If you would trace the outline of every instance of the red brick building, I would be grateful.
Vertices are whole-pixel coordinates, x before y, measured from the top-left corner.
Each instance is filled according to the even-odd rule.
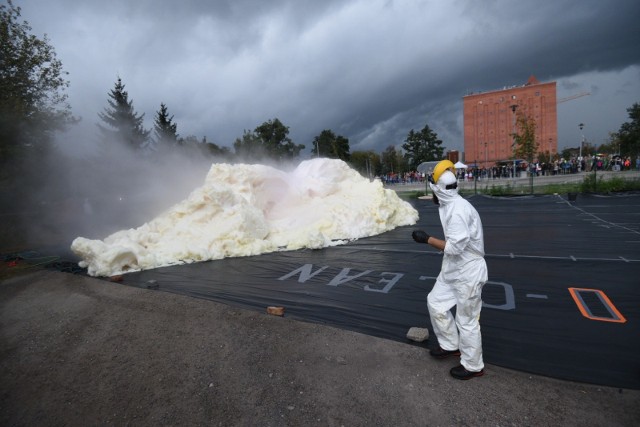
[[[513,137],[516,113],[522,113],[534,118],[536,124],[535,133],[539,152],[557,153],[557,115],[556,82],[541,83],[532,75],[525,85],[506,88],[502,90],[472,94],[463,97],[464,149],[464,159],[467,164],[475,163],[480,167],[489,167],[500,161],[507,161],[513,159]]]

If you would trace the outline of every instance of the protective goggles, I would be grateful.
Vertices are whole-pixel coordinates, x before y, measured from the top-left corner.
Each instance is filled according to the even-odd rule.
[[[450,184],[445,187],[446,190],[452,189],[456,189],[458,185],[456,181],[455,183]],[[427,178],[428,182],[435,185],[436,184],[433,178],[433,174],[427,174]]]

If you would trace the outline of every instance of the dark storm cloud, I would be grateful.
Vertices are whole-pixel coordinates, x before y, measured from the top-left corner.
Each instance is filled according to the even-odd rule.
[[[541,81],[557,80],[559,98],[587,91],[592,95],[559,106],[560,146],[574,143],[576,123],[585,122],[590,133],[587,137],[601,143],[609,131],[616,131],[627,118],[625,110],[640,99],[640,32],[637,28],[640,2],[634,0],[596,1],[355,1],[236,0],[232,1],[126,1],[16,0],[36,34],[47,33],[70,76],[70,102],[87,123],[94,124],[118,75],[122,77],[137,110],[146,114],[148,128],[162,101],[175,116],[181,136],[192,134],[228,146],[246,130],[276,116],[290,127],[292,139],[309,147],[314,136],[326,128],[350,138],[352,150],[369,149],[381,151],[390,145],[401,145],[409,130],[429,126],[436,131],[449,149],[462,149],[462,96],[472,91],[486,91],[524,83],[532,73]]]

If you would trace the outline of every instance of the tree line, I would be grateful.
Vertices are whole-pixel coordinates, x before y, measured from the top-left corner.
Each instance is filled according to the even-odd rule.
[[[41,39],[31,34],[31,28],[27,21],[20,22],[20,9],[8,0],[6,5],[0,5],[0,159],[0,180],[17,171],[10,166],[20,164],[19,160],[35,153],[46,153],[54,148],[54,134],[75,125],[79,120],[73,116],[65,91],[70,85],[63,67],[46,35]],[[107,107],[98,114],[101,149],[106,152],[115,145],[122,145],[146,159],[177,151],[185,151],[216,160],[231,161],[289,161],[297,159],[307,146],[293,142],[289,135],[289,128],[278,118],[270,119],[250,130],[246,130],[232,144],[233,150],[208,141],[206,137],[179,136],[178,125],[163,101],[155,113],[152,130],[143,127],[144,115],[137,112],[119,76],[113,88],[108,94]],[[391,144],[381,153],[370,151],[351,151],[349,139],[329,129],[322,130],[311,142],[311,156],[342,159],[363,174],[371,177],[384,174],[414,171],[421,162],[442,159],[445,148],[442,141],[428,125],[420,130],[410,130],[400,148]],[[631,122],[622,125],[619,132],[613,135],[618,140],[621,154],[636,155],[640,154],[640,105],[636,104],[628,110]],[[516,142],[514,155],[530,159],[536,154],[535,124],[522,115],[518,119],[519,132],[513,136]]]
[[[20,9],[10,1],[0,7],[1,68],[0,73],[0,150],[3,166],[19,164],[19,160],[30,154],[54,149],[54,134],[76,124],[79,120],[73,116],[65,91],[70,84],[52,45],[46,36],[40,39],[33,35],[27,21],[20,22]],[[100,147],[104,155],[118,146],[125,147],[145,159],[181,150],[225,161],[289,161],[297,159],[307,146],[293,142],[289,134],[289,128],[277,117],[246,131],[231,144],[233,149],[215,144],[205,137],[181,136],[178,132],[178,126],[164,101],[155,113],[152,129],[144,129],[144,115],[137,112],[121,78],[117,77],[114,87],[108,94],[107,105],[98,115]],[[311,156],[342,159],[364,174],[377,175],[384,173],[403,172],[414,168],[422,161],[440,158],[443,152],[442,142],[427,125],[422,131],[410,131],[403,146],[404,152],[391,145],[381,154],[370,151],[350,151],[350,139],[329,129],[322,130],[311,142]]]

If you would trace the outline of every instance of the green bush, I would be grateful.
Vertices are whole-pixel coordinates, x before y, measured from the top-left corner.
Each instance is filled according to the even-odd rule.
[[[489,188],[484,190],[485,194],[491,195],[494,196],[502,196],[511,195],[515,193],[515,192],[510,183],[506,183],[508,184],[504,186],[493,186],[493,185]]]
[[[580,184],[550,184],[543,187],[539,188],[539,191],[543,194],[562,194],[572,192],[580,192]]]
[[[580,191],[584,193],[594,192],[598,191],[598,183],[602,185],[603,181],[603,177],[601,174],[599,181],[596,173],[588,173],[585,177],[580,187]],[[600,186],[600,191],[602,188]]]
[[[640,180],[636,179],[630,180],[626,180],[619,177],[613,177],[604,181],[602,174],[598,177],[596,173],[589,173],[584,179],[580,187],[580,191],[585,193],[592,192],[605,193],[610,192],[633,191],[640,190]]]

